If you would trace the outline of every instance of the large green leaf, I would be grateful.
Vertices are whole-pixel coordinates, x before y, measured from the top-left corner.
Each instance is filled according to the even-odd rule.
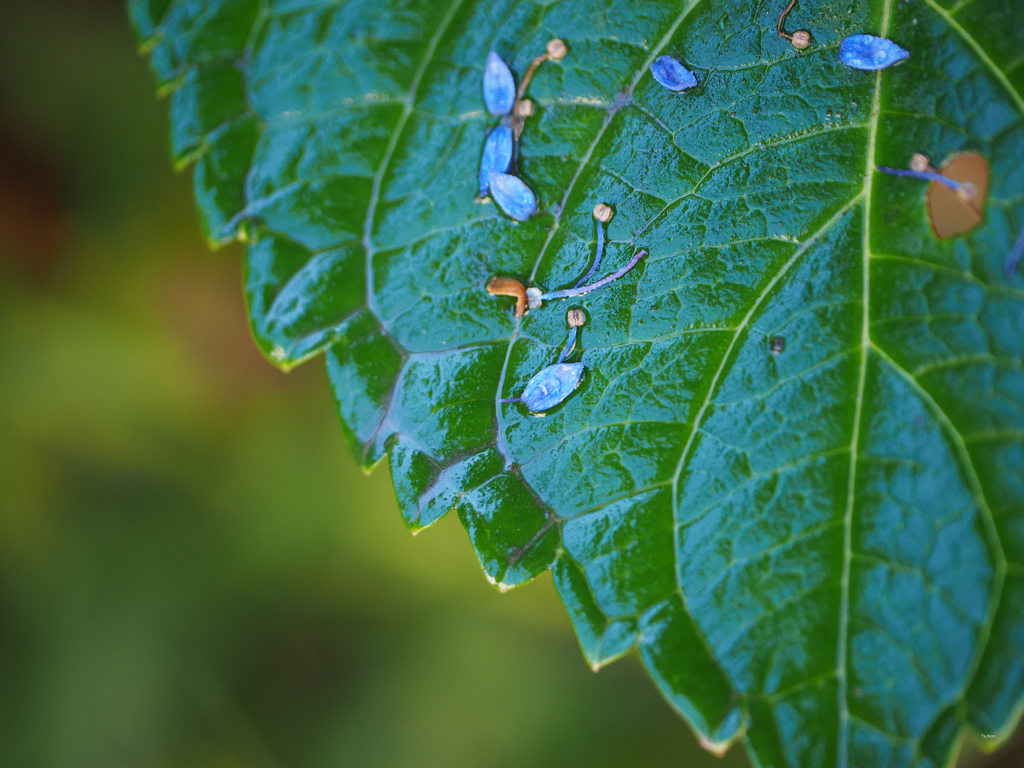
[[[568,0],[132,0],[131,14],[171,105],[171,144],[175,163],[195,163],[196,198],[210,242],[246,241],[245,285],[254,336],[268,358],[284,369],[324,351],[342,425],[359,459],[369,467],[387,455],[404,517],[415,531],[456,507],[489,579],[507,589],[551,568],[588,660],[595,668],[637,647],[659,688],[712,748],[742,737],[760,766],[939,766],[947,763],[966,727],[1002,738],[1018,719],[1024,685],[1024,276],[1002,277],[1003,261],[1024,218],[1024,0],[800,2],[787,25],[812,31],[814,45],[800,53],[773,31],[784,2]],[[565,303],[553,302],[516,321],[510,303],[483,291],[489,275],[515,275],[550,289],[571,284],[593,259],[595,203],[612,203],[608,271],[644,246],[651,254],[615,286],[583,298],[585,385],[561,407],[541,419],[498,399],[516,395],[565,339]],[[488,50],[498,50],[518,75],[556,35],[569,44],[569,57],[541,67],[528,92],[539,108],[525,125],[518,168],[539,196],[542,213],[519,225],[474,199],[480,147],[491,124],[481,97],[481,69]],[[985,154],[993,172],[984,223],[965,236],[938,242],[929,228],[922,183],[872,173],[874,165],[904,166],[916,150],[939,160],[966,148]],[[837,60],[838,42],[854,32],[881,33],[911,51],[909,62],[879,74],[849,70]],[[699,87],[680,95],[659,87],[647,67],[666,52],[696,71]]]

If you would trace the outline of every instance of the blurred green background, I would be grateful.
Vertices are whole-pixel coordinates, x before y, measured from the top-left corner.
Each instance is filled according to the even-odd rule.
[[[237,248],[210,254],[200,237],[187,174],[172,174],[166,148],[166,104],[156,100],[145,63],[137,56],[121,0],[0,0],[0,504],[0,766],[496,767],[501,766],[746,766],[741,749],[720,760],[702,751],[685,725],[661,699],[633,657],[594,674],[585,665],[549,577],[502,596],[487,584],[455,515],[413,540],[400,521],[385,467],[366,477],[352,462],[337,425],[320,360],[281,375],[260,358],[246,328]],[[970,748],[963,764],[1020,766],[1022,752],[982,759]]]

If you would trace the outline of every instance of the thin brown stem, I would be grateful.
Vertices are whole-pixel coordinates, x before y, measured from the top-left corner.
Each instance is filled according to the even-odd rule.
[[[522,79],[517,92],[516,102],[521,101],[529,84],[537,69],[540,65],[550,58],[550,54],[545,53],[533,59]]]
[[[792,40],[792,36],[784,31],[784,22],[786,17],[795,5],[796,0],[791,0],[781,14],[778,22],[777,33],[781,37]]]
[[[513,106],[513,129],[515,137],[518,141],[523,129],[524,117],[520,114],[519,105],[523,98],[527,88],[538,67],[550,58],[550,54],[546,52],[545,53],[533,59],[522,79],[518,88],[514,105]]]

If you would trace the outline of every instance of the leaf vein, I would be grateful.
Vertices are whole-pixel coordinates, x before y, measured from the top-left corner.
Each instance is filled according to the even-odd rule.
[[[1011,83],[1004,73],[992,60],[978,42],[974,38],[947,10],[943,8],[934,0],[924,0],[934,11],[946,21],[949,25],[974,51],[983,63],[1006,90],[1020,112],[1024,117],[1024,98]]]

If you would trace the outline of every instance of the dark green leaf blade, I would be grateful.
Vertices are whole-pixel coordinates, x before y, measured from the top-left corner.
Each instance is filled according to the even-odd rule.
[[[254,334],[268,358],[285,369],[324,350],[340,416],[359,459],[369,466],[388,454],[403,516],[415,531],[456,507],[490,580],[505,589],[552,568],[588,661],[597,668],[637,646],[656,683],[713,749],[742,736],[762,766],[943,765],[966,727],[1003,736],[1018,718],[1024,689],[1024,479],[1024,278],[1003,279],[1002,262],[1024,218],[1024,104],[1019,57],[1020,0],[824,3],[797,5],[787,23],[812,31],[813,46],[800,54],[773,32],[782,3],[525,3],[272,0],[263,6],[241,0],[130,3],[162,88],[176,88],[171,144],[176,162],[197,157],[197,198],[211,242],[245,236],[247,294]],[[558,354],[569,303],[550,303],[519,321],[482,287],[491,274],[516,275],[549,289],[571,285],[592,260],[597,202],[615,206],[604,271],[621,266],[639,246],[651,254],[614,286],[578,301],[590,317],[580,339],[587,371],[581,390],[543,419],[503,402]],[[538,194],[542,214],[519,226],[474,199],[480,147],[493,121],[483,108],[479,77],[488,49],[499,51],[518,76],[555,35],[570,44],[566,60],[542,65],[528,92],[538,106],[522,137],[517,169]],[[905,166],[915,150],[942,159],[967,149],[987,156],[993,173],[984,224],[966,235],[939,243],[930,232],[922,184],[874,174],[873,165]],[[839,41],[856,31],[888,36],[912,52],[908,63],[878,74],[849,71],[835,57]],[[679,95],[657,86],[646,67],[665,52],[695,71],[699,86]],[[244,104],[237,101],[233,72],[244,73]]]

